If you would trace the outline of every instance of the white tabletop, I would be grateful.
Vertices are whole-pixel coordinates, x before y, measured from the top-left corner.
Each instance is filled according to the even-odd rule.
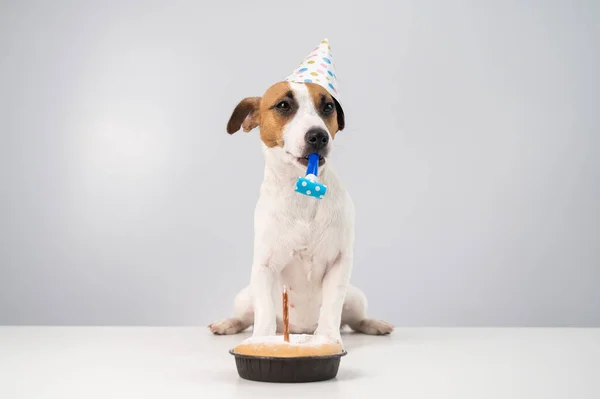
[[[0,398],[59,398],[63,399],[162,398],[309,398],[308,395],[329,398],[371,398],[384,395],[389,398],[466,398],[489,399],[543,398],[600,399],[600,329],[436,329],[400,328],[390,336],[378,337],[350,334],[343,335],[348,355],[342,358],[338,378],[327,382],[296,384],[277,384],[246,381],[238,377],[233,358],[227,351],[249,335],[213,336],[206,328],[150,327],[0,327]]]

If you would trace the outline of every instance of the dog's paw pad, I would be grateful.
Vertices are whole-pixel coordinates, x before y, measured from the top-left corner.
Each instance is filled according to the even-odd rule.
[[[241,329],[243,323],[239,320],[234,318],[225,319],[212,323],[208,327],[213,334],[218,335],[229,335],[238,333]]]

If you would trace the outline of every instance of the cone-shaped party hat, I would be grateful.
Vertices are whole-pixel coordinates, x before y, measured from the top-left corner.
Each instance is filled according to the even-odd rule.
[[[307,82],[317,83],[323,87],[339,102],[339,96],[337,84],[337,76],[335,72],[335,66],[331,48],[329,44],[328,39],[324,39],[305,59],[301,64],[299,64],[293,72],[285,78],[285,81],[300,83]]]

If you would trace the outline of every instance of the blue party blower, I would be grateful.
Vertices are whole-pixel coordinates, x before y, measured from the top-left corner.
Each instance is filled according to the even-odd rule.
[[[316,152],[308,156],[308,165],[306,175],[305,177],[299,177],[296,183],[295,191],[301,194],[319,199],[323,199],[328,187],[318,182],[316,179],[318,175],[318,170],[319,156]]]

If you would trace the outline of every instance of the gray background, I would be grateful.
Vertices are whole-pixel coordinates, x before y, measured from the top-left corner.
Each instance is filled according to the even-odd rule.
[[[81,324],[202,325],[230,314],[232,298],[248,282],[252,247],[252,217],[262,173],[262,161],[257,132],[227,136],[225,126],[232,109],[243,96],[261,95],[268,85],[286,76],[324,36],[331,40],[348,127],[339,137],[333,161],[355,200],[358,213],[354,283],[364,289],[370,300],[370,314],[399,325],[600,326],[600,141],[599,136],[600,6],[594,1],[370,1],[365,4],[335,1],[317,3],[246,1],[200,3],[196,1],[135,2],[129,1],[2,1],[0,11],[0,324]]]

